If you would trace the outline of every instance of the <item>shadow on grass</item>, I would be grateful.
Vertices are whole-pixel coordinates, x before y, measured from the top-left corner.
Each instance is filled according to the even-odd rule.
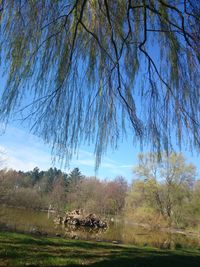
[[[130,246],[117,245],[101,243],[87,242],[76,240],[67,240],[56,238],[48,238],[9,233],[0,233],[0,258],[5,262],[5,266],[23,266],[27,264],[29,266],[43,266],[47,267],[54,266],[54,267],[63,266],[79,267],[84,265],[92,267],[110,266],[123,267],[139,267],[196,267],[200,267],[200,251],[196,250],[186,250],[182,249],[176,250],[160,250],[146,247],[142,248]]]
[[[189,256],[167,255],[159,256],[161,255],[147,256],[146,254],[145,258],[142,254],[137,256],[131,255],[127,256],[122,253],[122,255],[119,255],[115,258],[108,257],[107,259],[91,264],[90,267],[114,266],[117,267],[132,267],[136,266],[145,267],[173,267],[171,266],[178,267],[188,267],[190,266],[195,267],[199,267],[200,265],[200,257],[196,256]]]

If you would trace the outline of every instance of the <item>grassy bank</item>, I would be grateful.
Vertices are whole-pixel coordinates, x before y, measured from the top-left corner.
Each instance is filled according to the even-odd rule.
[[[0,266],[47,266],[82,266],[84,265],[93,267],[108,266],[121,266],[125,267],[128,266],[135,267],[133,266],[148,267],[154,266],[171,267],[175,266],[177,267],[200,266],[200,250],[186,250],[182,249],[178,250],[161,250],[147,247],[143,248],[133,246],[121,245],[117,245],[105,243],[98,243],[75,240],[67,240],[59,238],[47,238],[21,234],[11,233],[4,233],[0,232]]]

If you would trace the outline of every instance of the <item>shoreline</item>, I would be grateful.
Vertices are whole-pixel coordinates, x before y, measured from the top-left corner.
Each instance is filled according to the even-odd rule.
[[[149,230],[149,232],[153,232],[154,231],[167,233],[171,234],[175,234],[182,235],[187,237],[200,239],[200,228],[197,228],[196,232],[195,230],[191,231],[191,229],[186,229],[171,227],[153,226],[149,224],[133,222],[134,221],[127,220],[127,222],[125,218],[122,219],[125,220],[125,224],[130,224],[137,227],[141,227],[145,229],[145,230]],[[23,206],[18,206],[8,205],[4,203],[2,204],[0,204],[0,206],[22,210],[30,210],[40,212],[57,214],[67,212],[63,210],[50,209],[52,210],[46,209],[41,209],[27,208]],[[16,231],[20,233],[31,234],[31,230],[29,231],[21,231],[13,228],[6,225],[4,229],[8,229],[10,231]],[[41,232],[41,236],[56,236],[56,234],[54,235],[51,233],[44,232],[44,234],[40,231],[37,232]],[[2,228],[1,222],[0,223],[0,232]],[[107,215],[110,216],[112,215]]]

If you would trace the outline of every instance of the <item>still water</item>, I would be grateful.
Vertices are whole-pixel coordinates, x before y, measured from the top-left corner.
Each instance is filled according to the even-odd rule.
[[[34,233],[40,235],[55,235],[68,238],[72,238],[88,240],[104,241],[129,244],[145,246],[151,246],[165,248],[175,248],[182,247],[186,248],[193,247],[200,247],[200,235],[194,236],[187,236],[180,234],[169,233],[165,231],[154,231],[140,227],[122,218],[117,218],[114,222],[110,222],[108,229],[104,230],[91,229],[87,227],[74,227],[76,226],[65,227],[61,225],[55,225],[53,221],[55,214],[42,211],[37,211],[7,207],[0,205],[0,227],[5,230],[8,229],[17,230],[17,231]]]

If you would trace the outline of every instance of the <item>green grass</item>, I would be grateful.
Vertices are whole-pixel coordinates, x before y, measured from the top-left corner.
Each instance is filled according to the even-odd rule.
[[[150,267],[154,266],[165,267],[191,267],[200,266],[200,250],[187,250],[183,249],[175,250],[163,250],[146,247],[140,247],[124,245],[117,245],[106,243],[99,243],[75,240],[67,240],[60,238],[53,238],[37,237],[29,235],[13,233],[4,233],[0,232],[0,266],[33,266],[72,266],[76,267],[84,265],[94,267],[106,266],[121,267]]]

